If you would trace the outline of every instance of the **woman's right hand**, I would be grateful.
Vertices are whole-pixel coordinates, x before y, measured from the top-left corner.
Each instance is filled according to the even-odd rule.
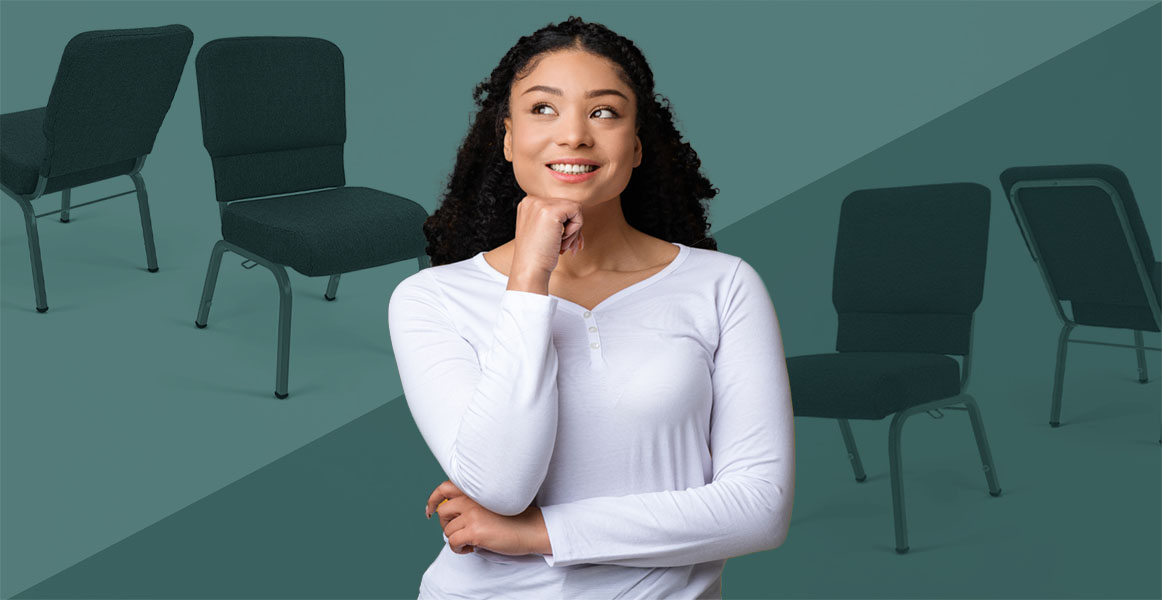
[[[540,290],[542,283],[546,294],[549,279],[558,262],[560,255],[567,251],[575,252],[583,247],[581,202],[567,199],[533,196],[525,196],[517,207],[516,228],[512,263],[510,269],[510,285],[515,278],[523,284],[531,285]]]

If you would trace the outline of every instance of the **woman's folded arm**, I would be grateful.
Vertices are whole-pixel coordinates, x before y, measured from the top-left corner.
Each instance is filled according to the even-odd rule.
[[[558,409],[558,358],[552,339],[552,318],[558,300],[550,296],[515,290],[504,290],[488,349],[478,360],[477,353],[457,329],[442,300],[439,284],[429,272],[421,271],[398,284],[389,301],[389,330],[395,358],[408,407],[423,437],[449,479],[470,498],[488,510],[503,515],[518,515],[530,505],[545,478],[556,440]]]
[[[665,567],[696,564],[771,549],[781,545],[787,537],[794,494],[794,441],[793,414],[781,335],[772,302],[758,273],[741,258],[720,308],[720,336],[712,374],[713,400],[710,424],[710,451],[713,463],[713,480],[706,485],[685,489],[591,498],[541,507],[553,552],[544,558],[551,567],[588,563],[614,564],[633,567]]]

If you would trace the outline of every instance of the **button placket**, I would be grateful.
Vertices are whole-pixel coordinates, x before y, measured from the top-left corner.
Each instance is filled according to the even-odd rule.
[[[600,355],[600,340],[596,323],[596,318],[593,316],[591,311],[585,311],[582,315],[587,324],[589,344],[591,349],[591,353]]]

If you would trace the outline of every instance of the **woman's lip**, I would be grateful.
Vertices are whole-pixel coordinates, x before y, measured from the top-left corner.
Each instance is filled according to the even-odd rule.
[[[556,171],[546,165],[546,168],[559,180],[570,183],[577,183],[585,181],[591,177],[600,167],[595,168],[591,171],[587,173],[575,174],[567,174]]]

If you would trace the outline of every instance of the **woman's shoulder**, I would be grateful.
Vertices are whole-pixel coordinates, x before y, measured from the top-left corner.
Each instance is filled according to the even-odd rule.
[[[404,294],[431,298],[442,297],[451,290],[459,290],[469,292],[485,288],[490,280],[475,262],[480,259],[479,254],[459,261],[426,267],[407,277],[398,284],[393,292],[392,296]]]
[[[722,279],[724,275],[727,283],[741,264],[745,262],[742,258],[722,251],[691,246],[687,246],[688,254],[685,264],[686,270],[704,279],[711,275],[715,280]]]

